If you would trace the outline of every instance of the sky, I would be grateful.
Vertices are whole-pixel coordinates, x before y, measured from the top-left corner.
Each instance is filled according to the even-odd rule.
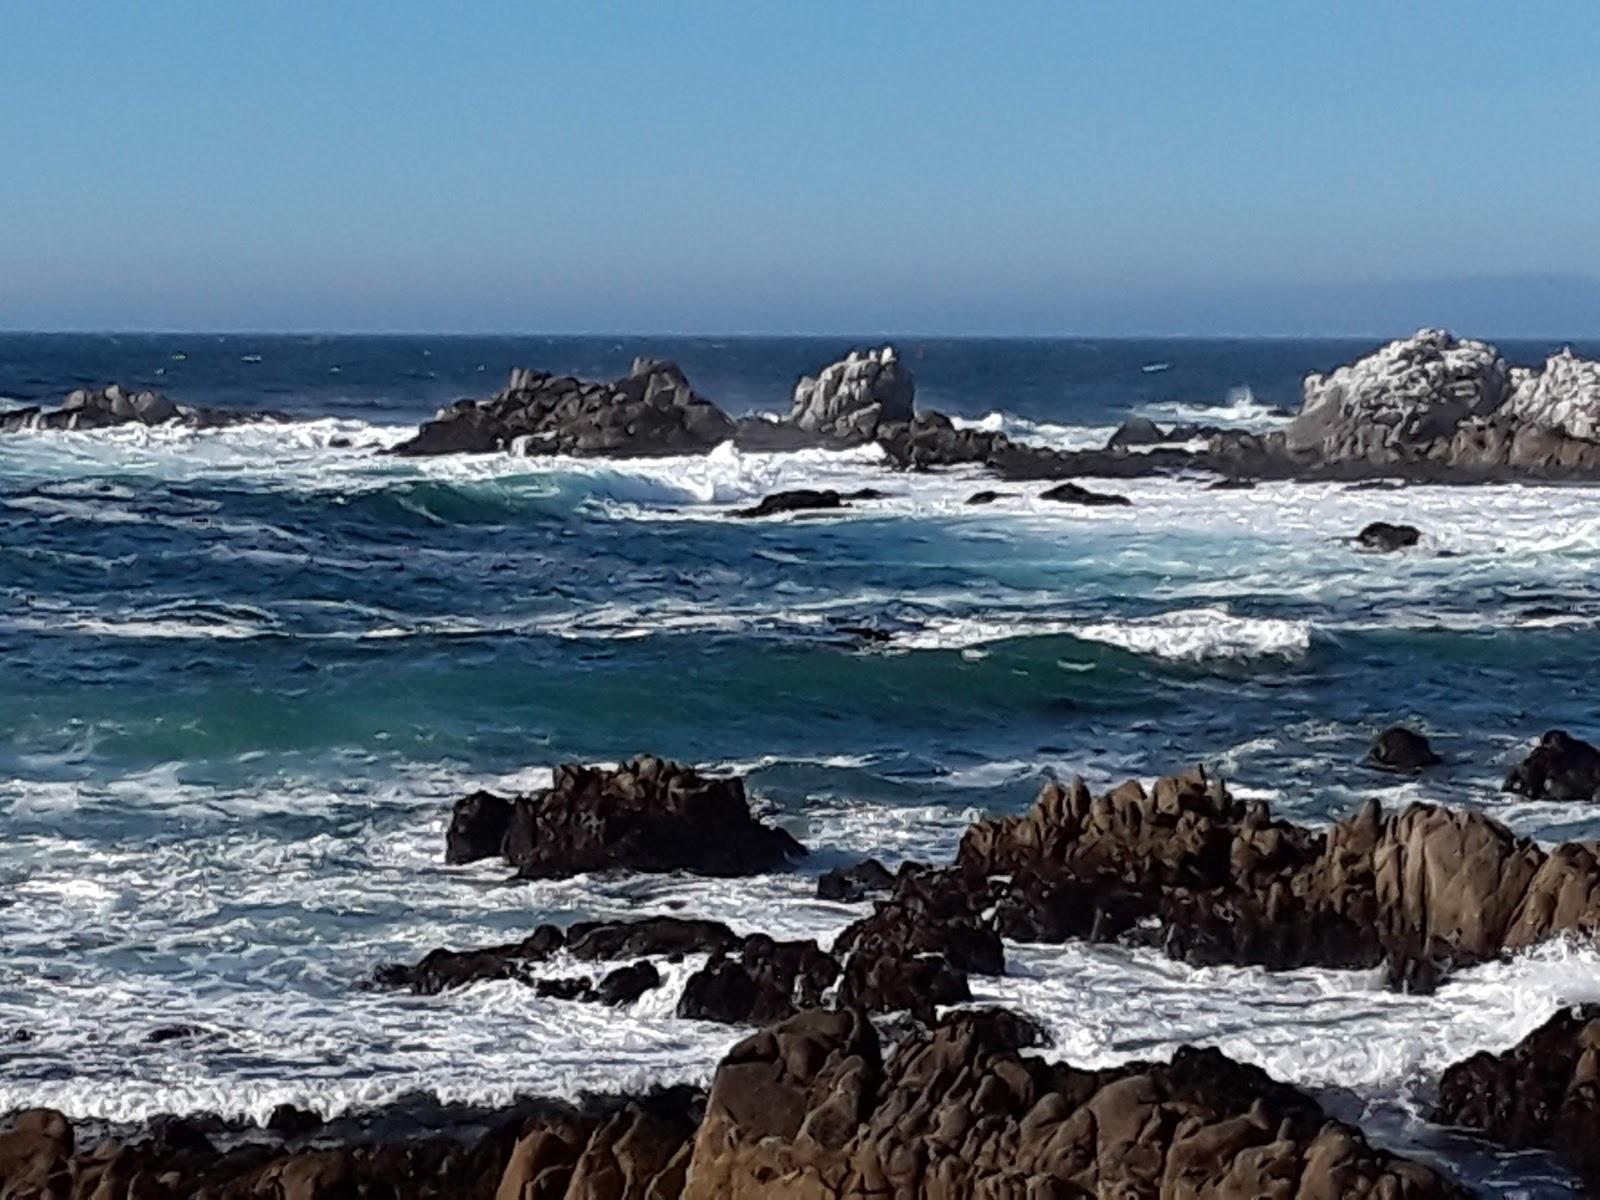
[[[1370,335],[1441,323],[1475,335],[1583,336],[1600,330],[1600,13],[1590,2],[1331,4],[1297,0],[1067,3],[491,2],[44,3],[0,2],[0,328],[296,331]]]

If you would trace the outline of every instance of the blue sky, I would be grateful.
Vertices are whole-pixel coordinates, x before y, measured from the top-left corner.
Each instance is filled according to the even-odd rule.
[[[935,3],[232,3],[46,4],[0,4],[0,327],[301,330],[1055,333],[1385,333],[1435,321],[1494,335],[1592,333],[1600,321],[1600,12],[1588,3]]]

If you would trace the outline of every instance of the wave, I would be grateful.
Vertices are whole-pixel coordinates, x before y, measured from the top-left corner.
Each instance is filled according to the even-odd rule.
[[[968,429],[989,433],[1000,433],[1017,442],[1044,446],[1064,451],[1102,449],[1117,427],[1113,425],[1101,426],[1069,425],[1035,421],[1000,410],[996,410],[977,418],[953,417],[952,422],[959,429]]]
[[[1281,427],[1293,417],[1281,409],[1258,401],[1249,386],[1241,385],[1230,390],[1222,404],[1210,404],[1187,401],[1162,401],[1139,406],[1133,410],[1135,414],[1160,421],[1224,425],[1228,427],[1249,429],[1259,432]]]
[[[1020,638],[1064,635],[1166,660],[1191,662],[1301,656],[1310,649],[1311,627],[1309,621],[1235,616],[1218,607],[1176,611],[1146,618],[1098,620],[1016,617],[954,617],[937,620],[923,629],[896,638],[894,644],[914,649],[961,649]]]

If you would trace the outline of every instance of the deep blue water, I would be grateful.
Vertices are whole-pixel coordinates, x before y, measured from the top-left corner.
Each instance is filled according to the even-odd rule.
[[[47,1099],[81,1115],[126,1116],[193,1107],[257,1113],[286,1098],[330,1108],[380,1102],[415,1086],[474,1099],[701,1076],[732,1037],[643,1006],[622,1022],[492,987],[424,1002],[356,990],[377,961],[504,936],[539,918],[681,905],[749,927],[828,938],[854,913],[807,899],[814,872],[855,856],[945,856],[974,811],[1021,809],[1049,770],[1106,781],[1204,761],[1301,820],[1330,820],[1367,794],[1490,806],[1522,832],[1546,838],[1600,835],[1587,807],[1509,803],[1496,784],[1526,743],[1552,724],[1593,735],[1600,493],[1568,488],[1359,490],[1285,484],[1220,494],[1181,480],[1114,485],[1136,501],[1126,510],[1059,510],[1018,485],[995,507],[965,508],[975,475],[890,475],[866,455],[737,456],[616,464],[487,458],[403,463],[374,454],[443,402],[496,389],[513,364],[609,377],[642,353],[678,359],[701,392],[735,412],[783,407],[793,382],[856,344],[847,339],[411,338],[0,335],[0,395],[30,402],[113,381],[162,388],[182,402],[280,409],[295,421],[214,433],[27,434],[0,440],[0,882],[0,1023],[36,1033],[0,1085],[0,1106]],[[1414,1120],[1442,1066],[1479,1048],[1501,1048],[1600,980],[1592,951],[1560,950],[1476,972],[1429,998],[1387,996],[1353,973],[1198,972],[1121,951],[1064,947],[1033,956],[996,997],[1034,1007],[1077,1061],[1110,1061],[1188,1040],[1212,1041],[1299,1084],[1350,1091],[1379,1135],[1429,1148],[1438,1135]],[[739,884],[599,880],[500,889],[492,866],[444,869],[438,858],[449,800],[471,787],[529,785],[554,761],[617,759],[642,749],[750,774],[753,793],[818,853],[806,871]],[[900,341],[925,405],[1061,444],[1091,444],[1131,412],[1272,424],[1303,378],[1363,353],[1365,342]],[[890,498],[835,519],[739,523],[727,511],[782,486],[879,486]],[[1433,780],[1398,785],[1354,766],[1374,730],[1397,719],[1418,722],[1452,763]],[[1452,1144],[1448,1161],[1512,1195],[1551,1171],[1543,1161],[1485,1158]],[[1358,555],[1344,538],[1377,517],[1415,522],[1427,536],[1415,554]],[[173,1022],[205,1026],[205,1042],[141,1047],[149,1028]],[[864,645],[846,630],[866,624],[889,632],[887,645]],[[1535,362],[1553,346],[1506,346],[1514,360]]]

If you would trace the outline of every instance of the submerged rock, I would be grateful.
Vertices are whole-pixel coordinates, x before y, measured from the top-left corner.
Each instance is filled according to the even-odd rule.
[[[1423,735],[1403,726],[1392,726],[1379,733],[1374,739],[1364,760],[1364,764],[1379,770],[1402,774],[1416,774],[1443,761],[1432,749],[1428,739]]]
[[[733,511],[731,515],[741,518],[757,518],[791,512],[848,508],[851,502],[882,498],[883,493],[868,487],[847,493],[829,489],[797,489],[770,494],[753,506]]]
[[[1596,1078],[1600,1060],[1600,1005],[1581,1005],[1560,1012],[1504,1054],[1481,1052],[1448,1068],[1441,1079],[1433,1120],[1470,1129],[1510,1149],[1542,1148],[1551,1150],[1585,1179],[1591,1188],[1600,1189],[1600,1142],[1594,1135],[1600,1127],[1600,1094]]]
[[[1510,772],[1503,790],[1519,793],[1531,798],[1570,801],[1595,799],[1600,793],[1600,749],[1561,730],[1551,730],[1545,734],[1532,752]]]
[[[694,392],[680,367],[670,362],[638,357],[629,374],[607,384],[525,369],[514,370],[505,389],[486,401],[463,400],[440,411],[410,439],[395,446],[391,452],[405,457],[458,453],[482,453],[520,448],[528,453],[641,457],[706,452],[734,436],[736,425],[724,412]]]
[[[1386,1196],[1399,1200],[1455,1200],[1468,1194],[1432,1169],[1370,1146],[1357,1129],[1328,1119],[1312,1098],[1214,1050],[1179,1049],[1169,1063],[1137,1063],[1105,1070],[1085,1070],[1019,1053],[1036,1040],[1036,1027],[1003,1011],[961,1012],[901,1042],[885,1062],[876,1031],[856,1014],[807,1012],[745,1040],[730,1051],[716,1073],[687,1174],[684,1200],[746,1200],[777,1195],[855,1200],[892,1196],[955,1200],[977,1197],[1115,1196],[1306,1197]]]
[[[1420,531],[1414,526],[1377,521],[1367,524],[1356,537],[1356,541],[1364,548],[1380,552],[1390,552],[1414,546],[1420,541]]]
[[[1131,501],[1125,496],[1112,493],[1098,493],[1071,482],[1065,482],[1041,493],[1039,499],[1089,506],[1131,506]]]
[[[855,902],[866,898],[869,894],[888,891],[893,885],[895,876],[876,859],[869,858],[852,867],[833,869],[818,878],[817,898],[845,902]]]

